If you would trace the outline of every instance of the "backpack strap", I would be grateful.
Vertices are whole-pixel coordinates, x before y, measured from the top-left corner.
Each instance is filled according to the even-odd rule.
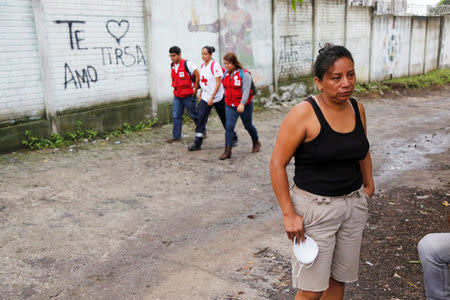
[[[215,61],[213,60],[211,64],[211,72],[214,77],[214,72],[213,68]],[[221,64],[220,67],[222,70],[223,74],[227,73],[226,72],[226,70]]]
[[[211,72],[213,76],[214,77],[215,77],[214,74],[214,68],[215,60],[212,60],[211,65]],[[221,78],[224,78],[227,72],[227,71],[223,66],[219,64],[223,74],[223,77]]]
[[[189,70],[187,64],[187,60],[184,61],[184,66],[186,71],[190,77],[192,81],[196,81],[195,80],[193,76]]]
[[[244,72],[248,71],[247,70],[239,69],[239,74],[241,81],[241,90],[243,94],[243,84]]]
[[[249,73],[251,77],[251,72],[247,69],[240,69],[239,72],[239,76],[240,74],[241,81],[243,81],[244,73],[245,72]],[[251,80],[250,90],[253,91],[253,96],[257,95],[256,94],[256,87],[254,83],[252,77]],[[241,84],[241,89],[243,93],[243,84]]]
[[[211,65],[211,72],[214,78],[214,71],[213,66],[214,68],[214,62],[216,61],[212,60]]]

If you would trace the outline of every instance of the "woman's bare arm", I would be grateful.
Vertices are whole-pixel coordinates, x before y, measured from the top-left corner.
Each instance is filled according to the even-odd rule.
[[[302,102],[293,108],[284,119],[280,127],[273,153],[270,162],[270,168],[273,190],[281,208],[284,220],[284,227],[289,238],[293,240],[294,236],[299,240],[304,240],[303,223],[303,217],[297,214],[293,206],[289,191],[289,184],[286,171],[286,167],[293,156],[299,144],[305,139],[306,133],[306,123],[308,120],[308,115],[312,109],[307,102]]]

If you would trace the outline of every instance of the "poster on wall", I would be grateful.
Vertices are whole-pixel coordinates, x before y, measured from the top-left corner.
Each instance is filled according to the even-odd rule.
[[[220,41],[221,51],[223,55],[229,52],[232,52],[236,54],[241,62],[249,68],[254,67],[254,61],[251,38],[252,26],[252,18],[249,12],[239,4],[237,0],[224,0],[223,7],[225,11],[222,17],[211,23],[201,23],[202,18],[197,14],[197,5],[199,5],[202,0],[191,0],[191,20],[188,26],[188,30],[192,32],[203,32],[220,33]]]
[[[256,83],[264,84],[271,80],[271,76],[262,76],[257,74],[259,68],[266,69],[272,65],[272,55],[271,24],[266,21],[271,18],[270,3],[264,3],[253,0],[246,1],[230,0],[225,0],[219,1],[219,5],[220,17],[210,23],[204,21],[208,16],[200,15],[198,7],[209,4],[209,0],[191,0],[191,19],[188,25],[189,32],[206,32],[219,34],[220,53],[222,57],[229,52],[234,52],[244,67],[255,71],[253,75]],[[269,61],[266,57],[270,57]]]

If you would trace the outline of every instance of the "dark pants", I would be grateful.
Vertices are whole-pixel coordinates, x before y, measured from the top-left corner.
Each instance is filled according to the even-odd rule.
[[[258,140],[258,136],[257,131],[255,127],[252,123],[253,102],[251,102],[247,105],[242,113],[238,113],[236,107],[232,107],[228,106],[225,107],[226,115],[226,122],[225,145],[228,146],[232,146],[233,142],[233,134],[237,121],[238,117],[240,117],[245,128],[248,132],[254,142]]]
[[[175,96],[173,100],[173,139],[181,139],[182,123],[182,119],[184,111],[185,107],[196,124],[198,119],[197,113],[195,109],[196,99],[193,95],[185,98],[179,98]]]
[[[195,132],[196,132],[196,136],[200,137],[205,131],[209,115],[213,107],[214,107],[223,125],[224,129],[226,129],[226,120],[225,103],[223,98],[221,101],[215,103],[214,102],[212,106],[208,106],[207,102],[202,100],[198,103],[197,110],[197,114],[198,118],[197,120]],[[237,139],[237,134],[233,130],[233,139]]]

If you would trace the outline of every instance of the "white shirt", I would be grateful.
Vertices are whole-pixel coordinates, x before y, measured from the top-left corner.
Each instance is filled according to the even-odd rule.
[[[210,61],[206,66],[206,64],[201,67],[200,74],[200,80],[199,80],[202,93],[202,100],[207,102],[211,98],[213,93],[216,86],[216,79],[217,77],[221,78],[223,76],[223,72],[221,67],[219,63],[217,62],[214,63],[213,69],[214,75],[211,71],[211,64],[214,60],[210,60]],[[222,83],[220,83],[220,86],[214,98],[214,103],[221,101],[223,97],[224,93],[224,89]]]
[[[192,76],[195,70],[197,70],[197,66],[189,60],[187,60],[186,64],[188,69]],[[178,73],[179,64],[174,64],[174,68],[176,73]],[[181,77],[181,74],[180,75]]]

